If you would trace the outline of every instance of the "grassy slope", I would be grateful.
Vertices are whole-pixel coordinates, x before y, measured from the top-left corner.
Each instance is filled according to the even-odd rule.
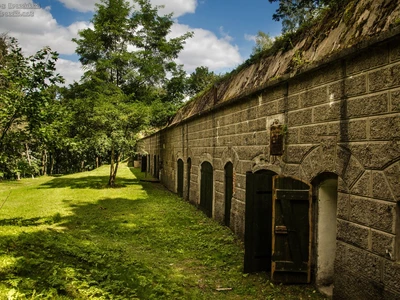
[[[194,207],[163,188],[160,184],[141,182],[137,179],[144,175],[135,170],[122,165],[117,181],[118,187],[113,189],[106,188],[108,167],[104,166],[94,171],[59,177],[47,177],[0,183],[0,207],[9,194],[9,197],[0,210],[0,299],[198,299],[322,299],[310,286],[277,286],[270,283],[266,274],[242,275],[243,248],[231,231],[206,217]],[[220,287],[233,289],[229,291],[216,291]]]

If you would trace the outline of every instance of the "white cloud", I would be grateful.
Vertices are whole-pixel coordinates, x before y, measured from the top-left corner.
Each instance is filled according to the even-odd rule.
[[[57,0],[62,3],[63,3],[65,7],[69,9],[74,10],[81,12],[87,12],[94,11],[95,9],[95,3],[100,1],[92,0],[84,0],[86,1],[78,0]]]
[[[220,26],[219,30],[220,34],[223,38],[225,40],[228,42],[234,41],[233,40],[233,39],[229,34],[225,32],[223,26]]]
[[[242,57],[240,55],[238,47],[236,45],[232,45],[226,38],[218,38],[213,32],[199,28],[191,28],[186,25],[175,23],[172,27],[171,37],[175,37],[181,35],[189,31],[194,31],[194,37],[187,39],[183,49],[179,55],[177,62],[183,64],[186,71],[190,73],[194,71],[196,67],[205,66],[214,71],[220,71],[229,68],[233,68],[243,61]]]
[[[8,35],[17,38],[26,55],[30,55],[34,53],[45,46],[49,46],[52,50],[62,54],[70,55],[74,53],[77,45],[71,40],[73,37],[77,37],[78,30],[86,28],[90,26],[90,22],[76,22],[67,27],[60,26],[53,17],[49,8],[44,9],[20,10],[22,12],[33,12],[32,17],[0,17],[0,32],[8,33]],[[14,0],[14,3],[32,3],[32,1],[22,0]],[[9,10],[2,10],[3,12]]]
[[[65,85],[67,86],[75,81],[79,82],[81,77],[84,73],[84,71],[81,66],[81,63],[63,59],[59,59],[56,64],[57,72],[58,73],[64,77],[65,81]]]
[[[161,14],[166,14],[173,13],[174,17],[178,17],[187,13],[194,13],[197,6],[197,0],[150,0],[151,5],[164,5],[165,7],[159,10]],[[101,2],[97,0],[84,0],[86,1],[78,0],[57,0],[65,5],[64,6],[72,10],[75,10],[81,12],[89,12],[95,10],[95,3]],[[132,4],[134,1],[128,1]]]
[[[254,41],[255,43],[256,39],[256,35],[253,35],[245,34],[244,38],[246,39],[244,40],[250,41]]]

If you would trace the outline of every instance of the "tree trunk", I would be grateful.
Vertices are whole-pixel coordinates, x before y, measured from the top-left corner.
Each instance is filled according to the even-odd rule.
[[[31,167],[32,166],[31,159],[29,152],[29,148],[27,143],[25,143],[26,149],[26,154],[29,166]],[[34,174],[32,172],[31,177],[32,175],[32,179],[34,178]]]
[[[80,170],[81,172],[85,171],[84,168],[85,161],[83,161],[85,160],[81,161],[81,166]]]
[[[114,168],[114,154],[115,156],[114,144],[112,144],[111,147],[111,155],[110,170],[110,174],[109,181],[108,185],[112,187],[114,187],[115,183]]]
[[[96,156],[96,168],[100,167],[99,166],[99,158],[100,157]]]
[[[42,158],[42,175],[47,175],[47,153],[46,148],[44,151],[43,149]]]
[[[50,175],[53,175],[53,171],[55,162],[54,157],[54,155],[51,151],[50,156]]]

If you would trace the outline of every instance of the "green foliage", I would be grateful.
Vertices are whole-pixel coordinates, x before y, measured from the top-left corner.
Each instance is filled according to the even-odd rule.
[[[85,74],[83,87],[70,87],[77,90],[79,94],[67,92],[66,97],[73,98],[77,108],[83,106],[88,108],[83,114],[74,108],[76,118],[85,121],[77,131],[80,141],[86,137],[98,141],[108,139],[107,143],[110,160],[110,175],[109,184],[113,187],[122,153],[131,151],[136,142],[135,137],[138,131],[148,124],[160,126],[166,122],[172,112],[176,111],[184,96],[185,73],[182,68],[174,62],[186,39],[193,34],[188,33],[176,38],[166,38],[173,24],[172,15],[160,16],[157,7],[153,7],[148,0],[134,0],[134,6],[130,7],[128,2],[121,0],[109,1],[103,0],[98,5],[92,20],[95,29],[89,28],[79,32],[80,38],[74,40],[77,44],[77,52],[83,65],[90,69]],[[159,109],[161,103],[167,110],[163,111]],[[93,145],[97,152],[100,145]],[[148,111],[154,113],[148,118]],[[86,143],[87,147],[92,143]]]
[[[254,46],[252,54],[254,55],[258,53],[260,53],[269,49],[272,47],[274,42],[270,35],[261,31],[260,30],[257,34],[255,42],[256,42],[256,45]]]
[[[321,12],[324,8],[328,7],[335,10],[338,9],[342,9],[342,7],[346,5],[349,0],[269,0],[270,3],[279,1],[279,7],[273,15],[273,19],[276,21],[282,21],[282,29],[283,33],[290,32],[294,32],[303,25],[315,19]]]
[[[187,94],[192,97],[199,93],[200,92],[208,88],[213,84],[216,83],[221,76],[216,75],[213,71],[209,71],[208,67],[200,66],[202,67],[197,67],[193,73],[191,73],[187,80]]]
[[[88,172],[59,177],[42,177],[34,180],[26,179],[17,182],[3,182],[0,188],[0,201],[12,191],[8,200],[0,211],[0,299],[323,299],[310,285],[284,286],[272,284],[266,274],[242,274],[243,245],[229,229],[208,218],[193,206],[168,191],[159,184],[138,181],[145,175],[136,170],[122,166],[115,190],[107,188],[107,166]],[[216,291],[221,288],[233,288],[229,291]]]
[[[28,57],[24,56],[21,48],[15,38],[9,38],[3,37],[1,45],[2,53],[0,77],[0,170],[10,177],[21,172],[34,174],[37,170],[37,165],[33,164],[29,156],[29,144],[34,144],[35,148],[44,147],[45,141],[40,138],[46,135],[49,118],[49,109],[54,103],[55,99],[54,88],[57,83],[63,83],[63,78],[56,73],[55,64],[59,55],[47,47],[40,50],[33,55]]]

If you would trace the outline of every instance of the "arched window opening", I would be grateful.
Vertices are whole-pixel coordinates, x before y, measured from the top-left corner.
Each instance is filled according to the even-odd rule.
[[[224,224],[229,227],[230,225],[231,206],[232,202],[233,188],[233,164],[229,161],[225,166],[225,209],[224,220]]]
[[[212,217],[213,201],[213,169],[212,165],[208,162],[203,162],[201,165],[201,181],[200,186],[201,184],[200,191],[200,209],[204,211],[204,212],[208,217]]]
[[[191,173],[191,158],[188,158],[187,161],[187,193],[186,200],[190,201],[189,200],[190,196],[190,189]]]
[[[180,197],[183,197],[183,188],[184,164],[182,159],[178,159],[177,164],[177,192]]]

